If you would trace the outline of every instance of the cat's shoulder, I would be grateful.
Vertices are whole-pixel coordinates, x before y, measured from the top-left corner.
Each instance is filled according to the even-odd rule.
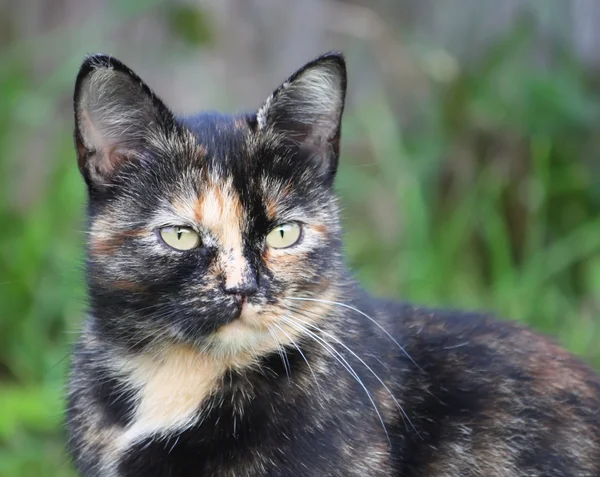
[[[528,338],[528,343],[534,335],[536,340],[554,344],[553,339],[528,327],[514,320],[504,318],[483,310],[474,310],[451,308],[441,308],[424,306],[386,299],[375,299],[374,306],[382,318],[399,332],[416,338],[420,337],[424,339],[445,341],[457,339],[466,339],[485,342],[509,340],[514,341],[515,336],[522,336]]]
[[[516,321],[500,317],[486,312],[422,307],[411,304],[382,300],[378,304],[382,318],[411,353],[416,361],[426,365],[435,361],[466,368],[473,374],[494,374],[521,381],[542,381],[553,382],[552,387],[562,386],[566,389],[571,385],[584,385],[589,388],[590,394],[600,401],[600,378],[588,365],[562,347],[555,339]]]

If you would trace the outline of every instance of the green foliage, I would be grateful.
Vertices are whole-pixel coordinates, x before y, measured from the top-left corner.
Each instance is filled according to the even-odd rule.
[[[173,33],[187,44],[193,46],[200,46],[209,43],[213,37],[210,26],[210,23],[204,10],[192,5],[186,5],[184,4],[169,8],[168,15],[169,24]]]
[[[419,122],[403,129],[388,97],[381,95],[349,114],[345,121],[343,159],[337,185],[343,200],[349,262],[366,285],[376,293],[432,305],[490,309],[558,337],[565,346],[600,368],[600,318],[600,195],[596,189],[598,169],[595,152],[600,103],[589,76],[565,52],[553,60],[552,67],[534,67],[532,38],[520,29],[448,83],[433,84],[433,92]],[[84,188],[78,174],[67,126],[59,125],[54,133],[61,139],[43,152],[45,180],[23,193],[23,146],[38,125],[52,120],[49,99],[69,89],[74,67],[70,62],[59,66],[42,88],[34,89],[23,59],[4,58],[0,84],[0,476],[73,476],[64,451],[65,438],[61,423],[64,404],[63,389],[69,350],[85,309],[82,273]],[[171,20],[187,43],[201,44],[209,31],[205,17],[178,13]]]
[[[599,286],[600,262],[600,200],[594,186],[599,174],[594,162],[600,103],[588,77],[565,52],[557,56],[551,69],[533,66],[533,40],[529,33],[518,28],[479,62],[459,74],[451,83],[437,85],[423,122],[404,136],[386,97],[377,98],[368,108],[347,120],[345,137],[365,137],[369,146],[356,158],[350,150],[338,182],[347,206],[348,253],[352,264],[373,291],[434,305],[490,309],[507,318],[518,319],[543,332],[555,335],[565,346],[600,368]]]
[[[18,62],[6,61],[0,81],[0,476],[63,476],[72,475],[64,450],[64,436],[62,431],[63,389],[71,340],[66,330],[73,330],[82,317],[84,296],[80,268],[83,240],[81,218],[85,197],[77,169],[74,165],[70,134],[67,130],[60,130],[62,140],[38,159],[48,176],[42,185],[32,187],[23,180],[24,151],[28,135],[32,134],[40,120],[49,119],[50,113],[43,107],[47,98],[42,88],[35,93],[29,93],[29,80]],[[32,110],[23,111],[24,105]]]

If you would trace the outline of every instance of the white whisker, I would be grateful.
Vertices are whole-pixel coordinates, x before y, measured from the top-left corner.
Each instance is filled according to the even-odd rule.
[[[291,318],[282,316],[281,318],[288,322],[290,325],[294,326],[312,338],[316,342],[322,346],[339,363],[343,366],[362,388],[365,392],[374,409],[375,412],[381,424],[389,444],[391,447],[391,441],[382,416],[369,390],[349,363],[337,349],[301,324],[291,319]]]
[[[407,414],[390,389],[374,370],[355,352],[335,336],[323,330],[314,324],[298,320],[303,324],[311,327],[333,340],[340,345],[355,357],[377,380],[387,392],[398,408],[403,418],[413,429],[419,437],[421,437],[418,431],[415,427]]]
[[[276,344],[278,353],[279,353],[281,359],[289,382],[291,382],[291,372],[289,362],[286,355],[285,350],[281,345],[279,341],[271,328],[268,329],[273,338]]]
[[[174,444],[173,444],[168,452],[170,454],[176,446],[180,439],[181,435],[182,434],[179,434],[176,439]]]
[[[286,331],[275,323],[272,325],[281,331],[296,349],[299,353],[307,365],[311,374],[313,378],[319,394],[322,396],[321,389],[319,385],[318,380],[307,358],[298,345]]]
[[[288,297],[289,300],[306,301],[318,302],[322,303],[335,305],[349,309],[358,313],[364,317],[368,319],[387,335],[392,342],[398,346],[398,347],[413,364],[419,368],[422,372],[423,370],[414,360],[410,355],[387,330],[374,319],[365,313],[358,309],[350,305],[340,302],[333,301],[329,300],[312,298],[302,297]]]

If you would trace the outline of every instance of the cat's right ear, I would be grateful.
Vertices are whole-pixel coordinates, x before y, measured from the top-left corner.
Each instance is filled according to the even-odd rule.
[[[75,129],[74,136],[79,168],[90,187],[101,188],[109,186],[114,175],[122,165],[129,161],[144,162],[145,145],[150,139],[173,123],[173,115],[138,76],[118,60],[105,55],[94,55],[86,58],[81,67],[75,84],[74,101]]]
[[[328,178],[333,178],[337,168],[342,117],[346,90],[346,67],[343,55],[333,52],[321,56],[308,63],[286,80],[267,100],[259,110],[256,116],[256,126],[258,131],[273,133],[277,136],[288,139],[298,147],[309,152],[306,156],[311,158],[311,163]]]

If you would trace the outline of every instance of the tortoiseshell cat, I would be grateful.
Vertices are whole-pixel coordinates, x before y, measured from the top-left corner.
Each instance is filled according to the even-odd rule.
[[[90,301],[89,317],[75,353],[68,408],[71,450],[76,466],[83,476],[121,477],[380,476],[417,477],[600,476],[600,380],[592,371],[548,340],[514,324],[498,322],[485,315],[432,310],[370,298],[353,280],[343,260],[338,207],[333,187],[338,162],[341,120],[346,86],[345,62],[340,54],[327,54],[305,65],[278,88],[255,114],[176,117],[130,69],[111,57],[99,55],[85,59],[75,87],[75,139],[79,166],[89,190],[89,241],[87,249],[87,278]]]

